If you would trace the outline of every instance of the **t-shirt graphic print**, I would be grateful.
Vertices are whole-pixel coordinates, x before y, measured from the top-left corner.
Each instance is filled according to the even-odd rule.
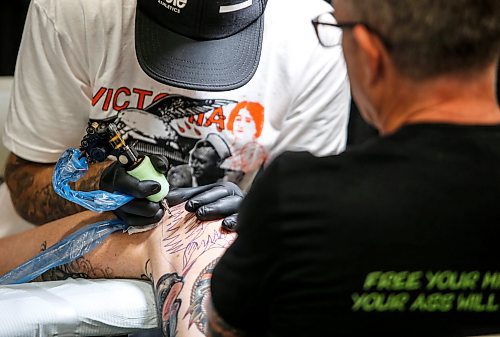
[[[151,104],[143,108],[117,107],[118,113],[107,121],[114,121],[127,143],[133,145],[139,153],[161,155],[167,158],[171,166],[167,178],[171,187],[187,187],[204,185],[224,180],[240,183],[245,174],[259,169],[268,157],[266,150],[258,141],[262,133],[266,109],[258,102],[240,101],[216,98],[210,99],[197,99],[176,94],[168,95],[157,95]]]

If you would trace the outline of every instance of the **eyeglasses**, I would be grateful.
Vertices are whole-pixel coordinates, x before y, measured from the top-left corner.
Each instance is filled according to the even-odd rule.
[[[364,26],[367,30],[376,35],[377,35],[382,42],[388,49],[392,49],[392,44],[380,33],[369,25],[363,22],[351,22],[337,23],[332,12],[328,12],[320,15],[311,21],[315,29],[320,44],[325,47],[332,47],[340,45],[342,41],[342,29],[351,29],[358,25]]]

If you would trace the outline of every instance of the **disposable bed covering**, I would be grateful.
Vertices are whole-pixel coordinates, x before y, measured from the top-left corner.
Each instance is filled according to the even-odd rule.
[[[31,336],[96,336],[113,335],[157,328],[156,308],[151,284],[145,281],[129,280],[96,280],[70,279],[61,281],[13,284],[29,281],[48,269],[75,259],[91,250],[113,231],[125,229],[124,224],[118,220],[93,224],[74,233],[75,237],[67,238],[16,269],[0,278],[0,283],[9,284],[0,287],[0,337]],[[114,209],[131,200],[130,196],[106,193],[102,191],[84,192],[72,191],[69,187],[69,182],[77,180],[84,175],[88,168],[85,158],[75,149],[69,149],[57,164],[54,177],[54,186],[57,192],[66,198],[94,211],[105,211]]]
[[[129,227],[119,219],[114,219],[85,226],[40,253],[0,278],[0,285],[18,284],[28,282],[50,269],[70,262],[88,253],[103,242],[111,233],[120,230],[125,230]],[[53,176],[53,186],[56,193],[65,198],[95,212],[114,210],[133,199],[132,197],[118,193],[111,193],[103,191],[96,191],[84,192],[72,190],[69,184],[78,180],[88,171],[88,164],[85,156],[77,149],[71,148],[64,152],[56,165]]]
[[[124,334],[157,328],[157,316],[152,287],[149,282],[137,280],[99,280],[69,279],[62,281],[41,282],[3,286],[0,288],[0,337],[57,336],[100,336]]]

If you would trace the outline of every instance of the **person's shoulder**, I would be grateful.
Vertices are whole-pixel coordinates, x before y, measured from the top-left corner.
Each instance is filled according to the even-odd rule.
[[[313,27],[311,21],[322,13],[329,12],[333,10],[329,4],[322,0],[310,0],[306,1],[298,0],[274,0],[268,1],[265,12],[265,32],[272,34],[280,34],[280,41],[286,41],[290,39],[298,42],[306,36],[315,37]]]
[[[392,145],[388,139],[375,138],[360,145],[350,148],[341,154],[319,157],[307,152],[285,152],[275,158],[268,166],[263,176],[266,180],[265,184],[273,183],[279,189],[286,189],[293,184],[299,183],[303,186],[314,186],[319,189],[326,188],[324,182],[328,181],[337,188],[348,186],[353,182],[359,183],[359,177],[364,177],[366,182],[370,181],[371,172],[385,171],[390,172],[395,169],[393,164],[403,160],[409,155],[404,150]]]
[[[290,95],[296,96],[317,87],[320,89],[335,88],[346,82],[345,67],[342,53],[340,48],[325,48],[320,45],[313,25],[312,20],[322,14],[333,10],[331,6],[323,0],[272,0],[267,3],[265,14],[263,49],[261,59],[272,65],[267,68],[264,66],[259,69],[269,69],[269,72],[287,76],[286,81],[291,88]],[[326,100],[330,99],[331,95],[338,95],[334,89],[323,95]]]
[[[261,178],[265,186],[272,184],[279,193],[287,193],[291,186],[318,186],[318,183],[326,179],[330,179],[337,175],[342,175],[342,172],[350,172],[349,167],[352,160],[344,154],[319,157],[305,151],[296,152],[292,151],[282,153],[278,156],[269,164]]]
[[[314,30],[311,21],[322,13],[329,12],[333,10],[329,4],[322,0],[310,0],[306,1],[298,0],[274,0],[268,1],[265,12],[265,27],[264,32],[268,34],[279,34],[279,41],[285,41],[290,40],[295,41],[299,41],[305,37],[315,37]]]
[[[113,22],[113,18],[124,12],[123,9],[128,7],[135,8],[135,0],[122,0],[118,1],[114,0],[33,0],[32,5],[38,9],[41,13],[61,31],[65,31],[72,28],[82,28],[89,29],[88,24],[90,20],[105,22]]]
[[[329,160],[336,157],[332,156],[322,157],[317,157],[306,151],[287,151],[282,153],[273,160],[269,167],[270,170],[279,170],[296,171],[300,171],[308,167],[310,168],[319,165],[322,161]]]
[[[339,168],[347,164],[351,161],[351,156],[344,152],[340,154],[336,155],[323,156],[319,157],[312,154],[306,151],[288,151],[281,154],[273,160],[273,161],[269,166],[269,171],[277,171],[281,173],[287,172],[287,174],[300,173],[306,171],[312,172],[319,171],[326,169],[330,171],[335,168]]]
[[[118,1],[114,0],[32,0],[33,4],[47,10],[51,10],[55,9],[64,10],[74,8],[78,8],[89,9],[93,8],[97,9],[104,8],[125,7],[130,5],[135,6],[136,2],[135,0],[122,0]],[[106,13],[110,15],[112,13]]]
[[[273,0],[268,2],[266,9],[266,11],[270,11],[273,16],[273,19],[281,18],[281,20],[292,23],[306,19],[312,19],[323,13],[334,11],[333,10],[330,4],[323,0],[309,0],[305,1],[301,0]]]

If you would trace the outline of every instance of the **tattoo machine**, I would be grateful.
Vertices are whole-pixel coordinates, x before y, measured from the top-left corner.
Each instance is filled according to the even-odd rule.
[[[87,128],[87,133],[82,140],[80,150],[71,148],[64,152],[56,165],[53,176],[53,182],[54,190],[61,196],[91,210],[98,212],[114,210],[133,199],[133,197],[116,192],[110,193],[103,191],[75,191],[70,188],[69,183],[79,180],[88,170],[88,163],[104,161],[109,155],[114,155],[121,164],[126,168],[128,173],[139,180],[156,180],[161,186],[161,191],[147,198],[152,201],[161,203],[170,212],[165,200],[170,187],[164,175],[156,171],[148,156],[140,156],[133,147],[127,145],[114,124],[101,124],[93,121]],[[112,233],[119,230],[126,230],[129,226],[117,218],[85,226],[0,278],[0,285],[21,283],[28,282],[50,269],[70,262],[90,252]]]
[[[144,155],[139,155],[133,146],[126,144],[118,129],[114,123],[101,123],[95,122],[90,122],[86,130],[86,134],[81,141],[80,151],[86,156],[89,163],[102,162],[110,155],[115,157],[118,161],[127,171],[127,173],[141,181],[146,180],[153,180],[159,183],[161,187],[159,192],[146,198],[154,202],[160,202],[165,209],[171,214],[169,207],[165,198],[169,191],[169,185],[164,174],[156,171],[149,157]]]
[[[100,190],[88,191],[72,190],[70,183],[75,182],[82,178],[88,172],[88,163],[87,158],[80,150],[73,148],[68,148],[61,156],[56,164],[53,175],[52,182],[54,190],[61,197],[92,211],[97,212],[113,211],[134,199],[132,196],[116,192],[112,193]]]

